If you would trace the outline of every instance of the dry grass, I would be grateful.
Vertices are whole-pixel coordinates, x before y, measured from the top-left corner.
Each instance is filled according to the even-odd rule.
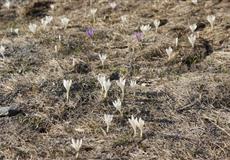
[[[118,7],[113,11],[106,0],[93,1],[93,7],[98,9],[95,24],[88,14],[90,8],[88,0],[57,0],[52,3],[56,6],[54,12],[49,8],[50,2],[41,0],[18,2],[9,10],[2,7],[0,11],[0,34],[1,42],[6,48],[6,60],[0,60],[0,107],[15,106],[23,112],[12,117],[0,117],[0,159],[74,159],[75,154],[70,145],[71,138],[83,139],[83,145],[80,151],[79,159],[143,160],[162,159],[214,159],[227,160],[230,156],[230,42],[230,16],[228,11],[230,4],[228,0],[210,0],[199,2],[198,6],[193,5],[190,1],[163,1],[139,0],[117,1]],[[123,116],[119,115],[112,106],[112,101],[120,96],[120,90],[115,84],[115,80],[123,75],[129,80],[136,79],[140,86],[134,95],[132,89],[127,85],[123,107]],[[27,26],[31,21],[38,24],[44,15],[51,15],[55,17],[49,31],[40,31],[35,35],[29,34]],[[132,114],[146,121],[143,138],[133,138],[128,119]],[[101,89],[96,77],[100,72],[108,75],[112,81],[112,87],[109,92],[107,99],[103,100],[100,94]],[[133,33],[138,31],[141,24],[150,24],[152,29],[142,42],[134,42]],[[199,35],[193,50],[186,37],[191,33],[188,26],[197,22]],[[70,102],[66,103],[65,90],[62,84],[62,79],[73,79],[70,95]],[[105,113],[115,115],[109,133],[105,135],[105,125],[102,118]],[[72,20],[66,30],[61,29],[58,17],[64,15]],[[212,14],[217,16],[213,32],[205,16]],[[170,46],[174,47],[175,57],[168,62],[165,50]],[[108,57],[103,68],[96,53],[106,53]],[[93,27],[96,31],[93,39],[86,37],[85,30],[89,27]],[[161,19],[161,25],[156,34],[153,23],[154,19]],[[122,26],[120,20],[121,15],[128,15],[129,23]],[[11,27],[20,29],[18,36],[8,32]],[[179,37],[179,46],[175,48],[175,37]],[[58,45],[58,53],[54,51],[54,45]],[[57,40],[60,34],[63,41]]]

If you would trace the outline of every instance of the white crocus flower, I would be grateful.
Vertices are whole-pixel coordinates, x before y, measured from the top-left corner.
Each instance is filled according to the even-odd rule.
[[[144,121],[140,118],[136,121],[136,126],[139,128],[140,132],[140,137],[144,136],[143,135]]]
[[[69,99],[69,94],[70,88],[72,84],[72,80],[63,80],[63,84],[67,92],[66,94],[67,96],[67,102]]]
[[[123,101],[124,97],[125,92],[124,94],[125,91],[125,87],[126,79],[122,78],[121,76],[117,82],[116,80],[117,85],[118,85],[122,92],[121,100]]]
[[[10,9],[11,3],[9,0],[6,0],[4,4],[2,5],[8,9]]]
[[[2,55],[3,59],[5,58],[4,54],[5,50],[5,47],[1,45],[0,48],[0,54]]]
[[[117,3],[116,2],[113,2],[109,3],[109,4],[112,9],[115,9],[117,7]]]
[[[46,16],[45,19],[48,24],[50,24],[52,22],[53,18],[53,16]]]
[[[134,96],[136,95],[136,91],[135,90],[137,85],[136,80],[131,80],[130,83],[130,87],[134,89],[134,94],[133,92]]]
[[[142,25],[140,28],[140,30],[144,33],[148,32],[149,30],[150,32],[151,26],[149,24],[147,25]]]
[[[198,0],[191,0],[193,4],[197,5],[198,4]]]
[[[52,11],[55,9],[55,5],[53,4],[51,4],[50,7]]]
[[[117,110],[121,113],[119,114],[122,114],[121,107],[122,109],[122,104],[120,99],[118,97],[118,99],[113,102],[112,101],[114,108],[115,106],[116,110]]]
[[[189,36],[188,35],[188,39],[190,43],[192,46],[192,48],[194,48],[196,39],[196,35],[192,34]]]
[[[137,125],[136,127],[137,121],[136,117],[135,119],[133,115],[132,114],[131,118],[128,119],[128,120],[130,124],[133,129],[134,132],[133,137],[135,137],[137,132],[136,131]]]
[[[107,128],[106,126],[106,132],[108,133],[109,132],[109,128],[113,119],[113,115],[110,115],[104,114],[104,120],[106,124]]]
[[[94,17],[97,11],[97,8],[94,8],[90,9],[90,14]]]
[[[82,145],[82,139],[76,141],[73,139],[72,138],[71,143],[72,141],[71,146],[76,150],[74,151],[79,152],[80,149]]]
[[[124,24],[128,22],[127,15],[124,15],[119,18],[121,18],[121,22]]]
[[[97,78],[102,88],[102,95],[104,91],[104,98],[106,98],[108,93],[108,91],[111,85],[110,79],[107,79],[107,81],[105,75],[98,75]]]
[[[197,29],[197,25],[195,24],[190,25],[189,27],[192,32],[192,33]]]
[[[178,47],[178,40],[179,42],[178,36],[175,40],[175,46]]]
[[[63,41],[62,40],[62,38],[60,34],[58,37],[59,42]]]
[[[214,15],[209,15],[208,14],[207,19],[211,26],[212,31],[214,27],[214,22],[216,18]]]
[[[103,67],[104,67],[104,63],[107,57],[107,55],[105,54],[99,54],[99,57]]]
[[[154,19],[154,25],[156,29],[156,33],[157,32],[160,24],[160,20],[156,19],[155,21]]]
[[[97,12],[97,8],[92,8],[91,10],[90,8],[90,13],[92,17],[94,22],[95,22],[96,12]]]
[[[166,49],[166,52],[168,56],[168,59],[171,59],[173,54],[173,49],[170,47]]]
[[[61,21],[62,26],[65,30],[66,29],[69,23],[70,19],[66,17],[63,17],[60,19]]]
[[[98,80],[100,84],[102,89],[102,94],[104,90],[104,84],[106,80],[106,79],[105,75],[99,75],[97,76],[97,80]]]
[[[104,86],[104,98],[106,98],[108,93],[108,91],[111,85],[110,79],[106,79],[108,80],[105,80],[103,84]]]
[[[43,18],[42,17],[41,21],[43,28],[46,29],[47,25],[52,22],[53,18],[52,16],[47,16]]]
[[[132,80],[130,81],[130,85],[133,89],[134,88],[137,86],[136,80]]]
[[[135,137],[137,133],[136,129],[137,127],[140,131],[140,137],[144,136],[143,135],[144,122],[140,117],[139,119],[135,118],[134,117],[132,114],[131,118],[128,119],[129,123],[130,123],[132,128],[133,128],[134,134],[133,136]]]
[[[35,24],[30,23],[29,26],[29,30],[34,34],[35,34],[37,29],[37,25]]]
[[[17,28],[13,30],[15,31],[14,32],[18,35],[19,33],[19,29]]]
[[[77,153],[76,154],[76,158],[78,158],[79,152],[82,145],[82,139],[74,141],[76,140],[72,139],[71,138],[71,143],[72,141],[71,145],[75,150]]]
[[[59,52],[58,51],[58,46],[56,45],[55,44],[54,49],[55,53]]]

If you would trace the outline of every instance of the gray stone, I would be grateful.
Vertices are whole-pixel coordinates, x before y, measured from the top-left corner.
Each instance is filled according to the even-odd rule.
[[[4,117],[8,116],[9,117],[14,116],[20,113],[24,113],[16,107],[8,106],[10,107],[0,107],[0,117]]]

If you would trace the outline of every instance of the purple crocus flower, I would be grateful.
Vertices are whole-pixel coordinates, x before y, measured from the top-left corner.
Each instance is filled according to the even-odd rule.
[[[144,37],[144,34],[141,32],[134,32],[133,37],[134,35],[134,38],[138,41],[142,41]]]
[[[87,37],[88,35],[91,39],[93,37],[94,33],[95,32],[93,28],[88,28],[86,31]]]

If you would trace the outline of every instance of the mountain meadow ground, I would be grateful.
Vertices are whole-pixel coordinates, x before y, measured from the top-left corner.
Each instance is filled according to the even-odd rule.
[[[96,160],[229,160],[230,156],[230,0],[225,0],[0,0],[0,160]]]

